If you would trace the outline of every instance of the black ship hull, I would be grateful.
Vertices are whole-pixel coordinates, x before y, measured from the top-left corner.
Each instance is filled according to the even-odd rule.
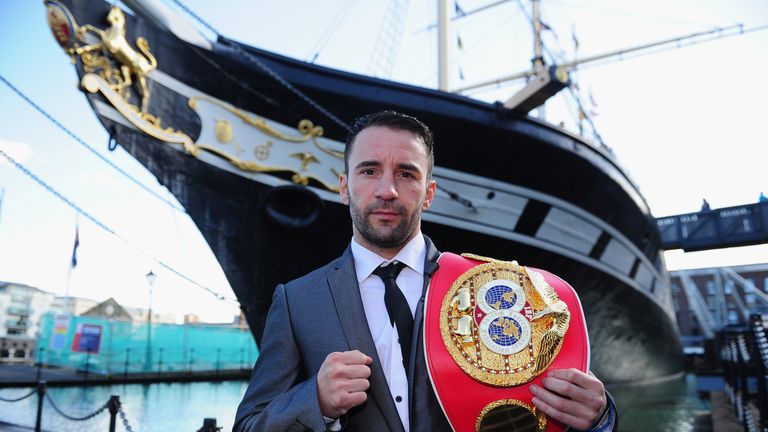
[[[592,370],[607,382],[647,380],[674,374],[682,370],[682,353],[671,307],[668,278],[661,255],[657,226],[635,185],[608,152],[551,125],[492,105],[450,94],[341,72],[300,62],[222,39],[209,50],[188,44],[148,22],[128,16],[128,39],[146,37],[159,66],[148,77],[150,95],[145,111],[161,118],[164,126],[182,131],[198,143],[209,119],[190,108],[191,95],[200,93],[277,124],[294,126],[307,118],[324,127],[323,138],[342,143],[347,132],[342,122],[381,109],[395,109],[418,117],[434,129],[436,144],[436,178],[440,188],[434,208],[425,214],[422,229],[441,250],[476,253],[549,270],[570,282],[580,294],[591,338]],[[351,224],[348,210],[322,180],[311,176],[294,185],[302,169],[267,172],[250,172],[218,153],[196,154],[181,146],[148,134],[127,116],[111,108],[106,93],[90,92],[88,98],[109,133],[156,176],[179,200],[200,229],[220,263],[240,303],[256,339],[260,340],[274,285],[302,275],[340,255],[351,239]],[[63,2],[78,22],[104,27],[108,6],[84,1]],[[79,59],[77,67],[81,77],[91,72]]]

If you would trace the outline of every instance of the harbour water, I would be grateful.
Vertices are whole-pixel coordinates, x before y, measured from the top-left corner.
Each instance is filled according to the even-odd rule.
[[[691,373],[676,379],[653,384],[617,386],[608,389],[612,394],[619,409],[620,431],[625,432],[645,432],[649,431],[668,432],[689,432],[709,430],[709,419],[708,415],[711,408],[708,399],[700,398],[698,389],[702,388],[701,383],[697,383],[697,377]]]
[[[119,395],[122,408],[133,431],[150,432],[186,431],[193,432],[201,428],[204,418],[217,418],[217,426],[223,426],[222,431],[231,431],[237,406],[247,386],[247,381],[217,382],[134,384],[103,386],[50,388],[48,392],[58,407],[68,415],[79,417],[85,416],[104,404],[111,395]],[[42,427],[46,431],[66,432],[108,431],[109,415],[106,411],[88,421],[74,422],[61,417],[46,400],[43,410]],[[34,427],[37,401],[34,395],[20,402],[12,403],[0,402],[0,421],[30,427]],[[29,388],[19,389],[0,389],[0,396],[7,398],[19,397],[29,392]],[[118,431],[126,430],[118,416]]]
[[[201,427],[204,418],[216,418],[223,431],[231,430],[237,406],[247,386],[247,381],[230,381],[213,383],[161,383],[146,385],[137,384],[87,387],[51,388],[49,392],[58,406],[69,415],[78,416],[86,415],[106,402],[111,394],[119,395],[127,418],[133,430],[142,432],[195,431]],[[687,375],[678,379],[649,385],[613,387],[609,389],[614,396],[620,412],[620,431],[631,432],[647,431],[678,432],[705,430],[700,427],[707,421],[708,401],[698,397],[695,375]],[[93,419],[83,422],[74,422],[61,418],[46,401],[43,417],[43,428],[50,431],[67,432],[108,431],[108,413],[103,413]],[[21,402],[13,403],[0,402],[0,421],[33,427],[36,411],[36,397],[31,397]],[[7,398],[17,397],[28,393],[30,389],[0,389],[0,396]],[[118,417],[118,430],[125,430]]]

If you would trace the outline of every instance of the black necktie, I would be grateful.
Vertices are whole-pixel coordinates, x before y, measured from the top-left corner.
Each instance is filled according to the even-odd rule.
[[[384,301],[390,320],[391,325],[396,325],[399,337],[399,341],[403,357],[403,364],[407,375],[409,370],[408,366],[409,362],[413,323],[413,317],[407,301],[404,295],[397,285],[396,280],[397,276],[406,265],[399,262],[394,262],[386,266],[376,268],[373,273],[381,278],[385,287]]]

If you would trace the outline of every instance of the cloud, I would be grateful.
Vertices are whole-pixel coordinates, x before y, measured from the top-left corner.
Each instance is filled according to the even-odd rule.
[[[32,154],[32,148],[27,144],[23,142],[0,139],[0,150],[1,150],[15,161],[22,164],[30,158]],[[0,155],[0,166],[11,166],[12,164],[7,158]]]

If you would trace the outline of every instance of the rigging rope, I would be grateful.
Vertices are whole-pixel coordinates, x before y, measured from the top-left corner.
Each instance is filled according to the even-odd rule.
[[[596,140],[602,147],[610,150],[610,147],[605,144],[594,123],[591,115],[586,110],[579,94],[575,92],[572,85],[567,87],[567,88],[577,104],[580,114],[589,125]],[[517,0],[520,9],[529,22],[533,25],[533,17],[530,16],[524,6],[521,0]],[[542,44],[543,49],[553,62],[558,57],[547,46]],[[577,123],[581,121],[581,118],[576,118]]]
[[[355,0],[347,0],[345,2],[326,30],[309,52],[305,59],[311,63],[314,63],[318,56],[321,50],[330,39],[338,28],[340,27],[339,24],[344,18],[351,8],[350,6]]]
[[[242,48],[239,44],[224,37],[218,31],[190,9],[179,0],[173,0],[174,3],[211,32],[216,35],[218,39],[221,43],[230,47],[240,54],[266,74],[293,93],[309,105],[346,130],[350,130],[350,126],[313,99],[308,96],[264,63],[247,51]]]
[[[236,300],[229,298],[199,283],[157,258],[132,243],[118,234],[113,230],[52,187],[0,148],[0,157],[1,155],[22,172],[62,201],[105,231],[111,234],[133,249],[152,260],[165,269],[192,284],[206,291],[211,294],[219,300],[238,306],[240,305]]]
[[[2,75],[0,75],[0,80],[4,83],[20,97],[64,132],[104,162],[137,185],[152,195],[172,208],[183,213],[187,213],[185,209],[168,200],[128,173],[100,153],[93,147],[88,144],[66,127],[9,81]]]

